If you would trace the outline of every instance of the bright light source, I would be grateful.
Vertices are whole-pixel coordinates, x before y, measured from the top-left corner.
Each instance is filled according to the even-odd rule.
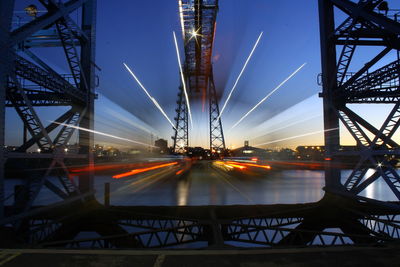
[[[41,151],[40,147],[39,149],[38,147],[37,152],[40,153]]]
[[[192,36],[189,38],[189,41],[193,38],[197,39],[195,38],[198,36],[203,36],[197,32],[201,29],[200,28],[196,30],[192,29],[192,31],[188,33]]]
[[[186,87],[186,83],[184,77],[183,71],[181,63],[179,51],[176,36],[174,31],[173,33],[176,50],[178,63],[180,71],[180,74],[182,82],[184,92],[186,103],[188,110],[189,117],[191,124],[192,128],[193,126],[193,124],[191,111],[189,99]]]
[[[382,167],[382,163],[380,162],[376,165],[378,165],[378,167]]]

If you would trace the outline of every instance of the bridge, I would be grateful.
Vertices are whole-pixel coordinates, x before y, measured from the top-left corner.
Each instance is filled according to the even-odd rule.
[[[101,167],[95,164],[92,149],[94,145],[94,108],[96,101],[96,71],[98,67],[95,60],[96,0],[39,0],[42,12],[33,4],[25,9],[33,19],[16,27],[12,22],[15,0],[1,0],[0,5],[0,148],[0,247],[66,248],[196,248],[273,247],[388,244],[399,239],[400,179],[396,166],[400,156],[399,145],[393,137],[400,126],[399,78],[400,24],[397,11],[386,9],[383,0],[319,0],[321,59],[322,72],[319,76],[322,88],[326,156],[323,165],[325,172],[325,195],[319,202],[303,204],[216,206],[122,206],[110,205],[108,195],[104,204],[94,198],[94,172]],[[211,60],[218,9],[218,0],[177,0],[182,33],[180,43],[184,43],[184,58],[179,71],[180,83],[177,87],[178,96],[175,121],[173,125],[173,149],[176,154],[185,155],[188,151],[191,114],[190,103],[197,100],[209,108],[209,146],[213,159],[220,159],[226,152],[224,133]],[[148,165],[136,162],[131,166],[119,166],[131,176],[133,166],[154,171],[157,177],[167,177],[171,175],[189,175],[195,171],[185,156],[171,161]],[[13,151],[6,150],[4,132],[8,126],[5,120],[6,109],[14,109],[23,123],[24,142]],[[388,105],[391,109],[380,128],[376,128],[369,120],[350,108],[352,103]],[[61,47],[70,73],[60,73],[33,51],[32,47]],[[387,184],[398,201],[383,201],[361,196],[368,186],[382,180]],[[360,58],[365,63],[360,69],[351,69],[351,63],[356,55],[355,50],[362,46],[381,48],[380,52],[370,58]],[[51,106],[68,107],[67,111],[47,125],[36,109]],[[343,126],[357,142],[357,150],[347,151],[340,150],[340,131]],[[354,156],[359,160],[343,183],[340,159],[344,156]],[[44,206],[34,205],[43,187],[56,195],[61,200]],[[4,183],[12,174],[24,179],[12,195],[5,195]],[[78,136],[79,150],[74,153],[66,153],[66,146],[74,133]],[[392,62],[382,64],[381,59],[390,53],[395,53],[397,58]],[[78,22],[70,15],[76,12],[82,15]],[[233,168],[244,163],[237,162],[225,163]],[[96,237],[79,235],[88,232],[96,233]],[[28,162],[42,167],[33,170]],[[36,146],[41,153],[28,152]],[[71,166],[81,166],[75,173]],[[251,168],[261,168],[259,163]],[[5,205],[12,198],[12,205]],[[57,181],[48,178],[55,176]]]

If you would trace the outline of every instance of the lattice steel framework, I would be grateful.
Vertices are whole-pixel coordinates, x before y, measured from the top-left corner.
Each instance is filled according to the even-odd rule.
[[[322,67],[322,74],[325,130],[330,130],[325,133],[325,141],[327,150],[328,166],[326,173],[326,188],[331,191],[338,192],[358,198],[361,193],[370,185],[382,178],[400,201],[400,177],[395,166],[400,158],[399,145],[393,138],[400,125],[400,91],[399,85],[400,63],[399,57],[400,41],[400,23],[398,19],[399,13],[392,10],[386,10],[384,1],[378,0],[362,0],[357,3],[349,0],[319,0]],[[392,109],[381,126],[377,128],[356,112],[350,108],[349,104],[372,104],[391,104]],[[341,171],[336,166],[339,155],[350,155],[357,156],[359,160],[351,174],[341,183]],[[340,138],[339,133],[340,121],[357,143],[358,151],[346,153],[339,151]],[[364,53],[361,59],[365,65],[351,73],[351,62],[357,59],[356,48],[362,46],[373,46],[380,49],[368,62]],[[339,9],[347,16],[340,24],[337,20]]]
[[[63,204],[81,200],[93,194],[93,182],[92,175],[88,174],[79,177],[78,184],[69,173],[66,161],[77,160],[81,163],[89,166],[93,164],[92,150],[93,144],[93,134],[86,131],[79,131],[77,136],[79,150],[74,152],[66,148],[76,128],[68,126],[78,126],[88,129],[93,129],[93,123],[95,76],[95,42],[96,0],[75,0],[63,1],[47,0],[31,1],[32,16],[25,15],[24,20],[17,24],[11,23],[15,19],[14,6],[21,8],[21,4],[12,0],[5,0],[0,2],[0,40],[0,116],[0,144],[1,148],[0,161],[0,225],[10,220],[17,229],[24,225],[23,219],[31,214],[31,207],[39,195],[42,188],[46,187],[62,200],[57,204]],[[24,139],[21,145],[13,151],[4,152],[4,132],[6,127],[4,119],[6,107],[14,108],[24,126]],[[16,165],[18,169],[17,177],[23,179],[23,184],[15,191],[13,208],[5,214],[3,209],[5,200],[13,196],[4,195],[4,169],[8,171],[15,169]],[[61,54],[54,60],[63,61],[69,70],[67,74],[61,74],[43,58],[39,54],[47,47],[59,47]],[[37,107],[63,106],[67,107],[67,111],[47,125],[47,121],[38,114]],[[36,168],[32,170],[24,169],[24,162],[28,162]],[[71,13],[81,18],[75,20],[71,18]],[[58,179],[49,179],[49,176],[56,177]]]
[[[215,32],[215,25],[218,8],[218,0],[179,0],[179,8],[184,46],[185,55],[184,70],[184,76],[190,100],[191,99],[196,100],[200,97],[204,107],[208,95],[210,118],[210,150],[214,153],[225,149],[225,145],[221,119],[219,118],[219,112],[218,101],[212,73],[212,63],[211,59]],[[187,110],[182,109],[181,106],[185,105],[181,87],[178,96],[178,104],[176,120],[176,128],[174,138],[174,152],[182,152],[182,147],[179,143],[188,145],[188,133],[187,128],[179,126],[188,124]]]
[[[183,88],[181,85],[179,88],[178,99],[177,104],[178,106],[176,110],[177,114],[177,117],[175,117],[176,126],[175,135],[172,137],[174,142],[174,150],[176,153],[185,154],[188,147],[189,146],[188,141],[188,106],[187,106],[184,94]]]
[[[37,214],[30,219],[27,226],[30,230],[26,238],[26,242],[30,247],[83,248],[130,248],[137,249],[172,248],[208,248],[263,247],[324,246],[379,244],[398,241],[400,237],[399,213],[391,209],[377,211],[373,204],[368,207],[363,204],[353,206],[354,202],[334,206],[339,208],[333,209],[332,203],[326,203],[278,206],[250,206],[240,209],[229,207],[171,207],[169,212],[167,207],[147,207],[145,213],[138,207],[112,207],[108,209],[99,206],[82,212],[78,209],[74,212],[58,211],[54,214]],[[85,238],[78,234],[85,231]],[[192,211],[196,208],[198,212]]]

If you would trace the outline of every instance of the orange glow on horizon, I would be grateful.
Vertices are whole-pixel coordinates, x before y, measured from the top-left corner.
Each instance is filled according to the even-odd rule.
[[[173,163],[168,163],[154,166],[152,167],[137,169],[135,169],[125,173],[115,175],[111,178],[118,179],[129,176],[134,175],[140,173],[146,172],[152,170],[153,170],[170,166],[178,164],[178,162],[171,162]]]

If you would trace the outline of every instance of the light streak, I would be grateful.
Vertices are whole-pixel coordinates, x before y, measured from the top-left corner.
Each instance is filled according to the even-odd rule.
[[[258,168],[269,169],[267,170],[271,169],[271,166],[267,165],[262,165],[250,163],[242,163],[241,161],[241,163],[229,161],[225,163],[233,166],[233,164],[240,165],[238,166],[251,167],[256,167]]]
[[[304,119],[300,120],[287,124],[284,126],[276,128],[272,130],[266,132],[261,135],[258,136],[254,138],[251,138],[254,140],[267,135],[271,133],[285,129],[294,125],[296,125],[312,119],[323,116],[319,114],[319,115],[312,116]]]
[[[282,86],[299,71],[307,64],[305,63],[304,63],[289,76],[282,82],[276,87],[266,96],[260,101],[252,108],[237,122],[232,126],[230,130],[231,130],[235,127],[245,118],[252,112],[260,105],[266,100],[276,91]]]
[[[191,124],[193,128],[193,124],[191,111],[188,94],[187,92],[186,85],[182,68],[179,52],[176,36],[174,30],[173,33],[174,39],[176,51],[178,63],[179,64],[180,74],[183,86],[186,102],[188,109],[189,116],[191,123]]]
[[[316,134],[321,133],[332,131],[339,129],[340,128],[333,128],[329,129],[317,131],[312,132],[303,134],[290,137],[279,139],[263,143],[254,145],[255,146],[260,146],[264,145],[278,142],[283,141],[294,139],[298,138],[312,135]]]
[[[178,1],[179,11],[180,21],[181,27],[183,41],[185,38],[184,22],[183,14],[182,1],[182,0],[180,0]]]
[[[143,85],[135,75],[132,71],[127,65],[128,64],[123,63],[125,67],[128,71],[133,77],[139,85],[144,91],[146,94],[154,104],[160,111],[163,115],[165,117],[175,130],[177,130],[175,126],[168,117],[167,115],[161,107],[156,100],[156,99],[151,96]]]
[[[160,164],[165,163],[165,161],[160,161],[156,162],[150,162],[130,163],[131,164],[123,163],[118,163],[116,164],[114,163],[96,164],[92,166],[87,167],[83,167],[77,166],[78,167],[71,166],[69,169],[70,173],[77,174],[82,174],[94,171],[94,172],[107,171],[134,168],[138,168],[151,167]]]
[[[246,167],[238,164],[235,162],[229,161],[231,162],[219,162],[216,164],[220,165],[224,165],[226,167],[231,168],[229,169],[235,168],[242,169],[240,170],[245,169],[246,169]]]
[[[241,77],[252,55],[256,48],[263,34],[263,32],[261,32],[249,55],[245,62],[245,63],[240,72],[229,94],[225,102],[217,119],[217,120],[221,117],[224,110],[231,97],[231,96],[237,85],[239,80]]]
[[[177,170],[176,175],[182,174],[181,173],[185,170],[182,169],[178,171]]]
[[[100,135],[116,139],[133,143],[141,145],[148,146],[155,148],[157,147],[150,144],[148,144],[133,140],[130,139],[117,136],[102,132],[81,127],[70,124],[55,122],[57,121],[52,121],[52,123],[77,129],[83,131],[89,132]]]
[[[116,118],[132,126],[150,134],[157,132],[159,132],[152,128],[150,129],[143,126],[136,122],[135,122],[131,119],[116,111],[111,108],[105,107],[105,110],[107,114],[111,115]],[[143,121],[141,122],[145,124],[149,127],[152,127],[150,126],[149,126],[145,123]]]
[[[112,178],[117,179],[118,179],[129,176],[134,175],[140,173],[146,172],[152,170],[158,169],[170,166],[178,164],[178,162],[171,162],[173,163],[168,163],[154,166],[152,167],[137,169],[131,170],[131,171],[119,174],[113,176]]]

